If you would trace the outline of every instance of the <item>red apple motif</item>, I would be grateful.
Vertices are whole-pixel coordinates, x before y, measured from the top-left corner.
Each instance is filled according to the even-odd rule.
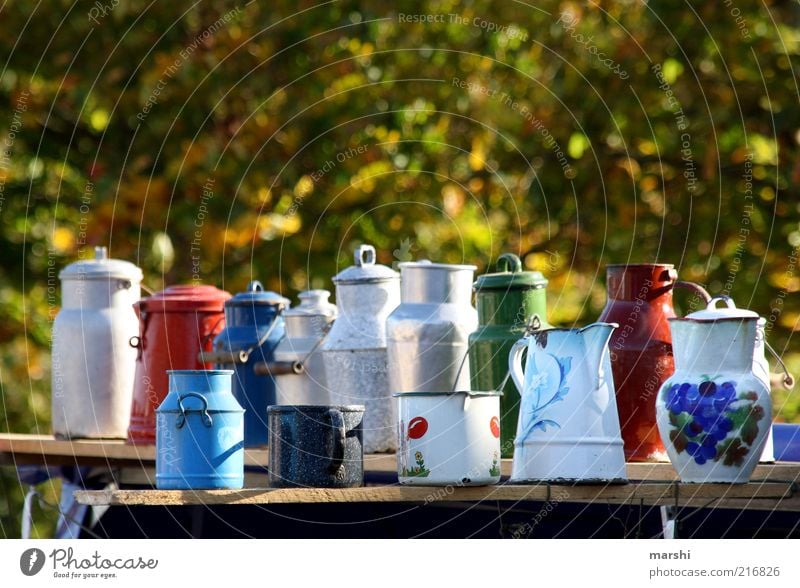
[[[498,417],[493,416],[490,421],[490,428],[492,433],[496,438],[500,438],[500,425]]]
[[[408,437],[411,439],[418,439],[424,436],[428,429],[428,423],[426,419],[422,417],[418,416],[413,418],[409,421],[408,428]]]

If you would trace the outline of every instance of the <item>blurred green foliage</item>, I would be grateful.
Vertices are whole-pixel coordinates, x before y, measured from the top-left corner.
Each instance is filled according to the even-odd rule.
[[[549,279],[551,323],[591,322],[604,305],[604,264],[631,261],[675,262],[683,278],[700,282],[767,317],[771,343],[800,371],[798,331],[800,272],[795,259],[800,245],[798,58],[800,51],[800,9],[788,0],[709,2],[628,1],[515,3],[509,2],[398,2],[245,2],[209,0],[198,3],[101,0],[93,4],[51,0],[41,3],[9,1],[0,8],[0,144],[8,157],[0,161],[2,230],[0,234],[0,374],[2,386],[1,427],[12,432],[49,432],[49,328],[59,305],[57,270],[102,243],[115,256],[141,264],[151,289],[198,277],[237,292],[253,277],[288,295],[309,286],[326,288],[360,241],[375,244],[382,263],[415,257],[478,263],[482,272],[503,251],[520,252],[528,268],[542,270]],[[0,533],[16,536],[22,489],[7,468],[0,483]],[[779,391],[775,396],[779,419],[800,419],[800,401]]]

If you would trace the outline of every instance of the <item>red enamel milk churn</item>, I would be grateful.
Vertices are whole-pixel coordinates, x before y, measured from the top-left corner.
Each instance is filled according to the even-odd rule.
[[[208,285],[176,285],[137,302],[134,306],[140,322],[139,335],[131,339],[130,344],[138,350],[131,417],[128,433],[128,442],[142,444],[155,444],[156,426],[156,410],[167,395],[169,384],[167,370],[191,370],[212,369],[212,364],[198,362],[198,352],[211,351],[214,337],[224,328],[224,302],[231,297],[229,293]]]
[[[673,305],[673,291],[674,287],[687,288],[700,296],[703,308],[711,296],[696,283],[677,281],[677,272],[672,264],[629,264],[607,266],[607,281],[608,301],[598,320],[620,324],[609,341],[610,354],[626,461],[667,461],[667,456],[656,425],[656,396],[661,384],[674,373],[672,342],[668,320],[676,317]]]

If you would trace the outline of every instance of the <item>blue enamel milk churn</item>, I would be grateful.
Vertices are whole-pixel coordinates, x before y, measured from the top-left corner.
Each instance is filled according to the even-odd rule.
[[[161,489],[189,489],[242,488],[244,481],[244,411],[231,392],[233,370],[170,370],[169,374],[169,392],[156,412],[156,488]]]
[[[234,370],[233,387],[234,396],[245,410],[245,447],[266,445],[268,440],[267,407],[276,403],[276,388],[272,373],[267,373],[265,377],[259,374],[256,366],[265,362],[269,364],[273,362],[275,349],[285,333],[283,311],[290,306],[290,301],[274,292],[265,291],[260,282],[252,281],[246,291],[237,294],[224,303],[225,327],[214,339],[213,351],[201,353],[201,361],[213,363],[216,369],[230,368]]]

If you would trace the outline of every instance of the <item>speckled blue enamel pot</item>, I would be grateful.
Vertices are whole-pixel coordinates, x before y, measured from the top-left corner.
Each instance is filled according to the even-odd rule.
[[[271,487],[323,487],[334,488],[357,487],[363,485],[363,467],[362,424],[365,408],[358,406],[273,406],[268,408],[268,419],[270,435],[269,448],[269,479]]]
[[[169,393],[156,412],[156,488],[161,489],[189,489],[242,488],[244,481],[244,411],[231,393],[233,370],[169,370]]]

